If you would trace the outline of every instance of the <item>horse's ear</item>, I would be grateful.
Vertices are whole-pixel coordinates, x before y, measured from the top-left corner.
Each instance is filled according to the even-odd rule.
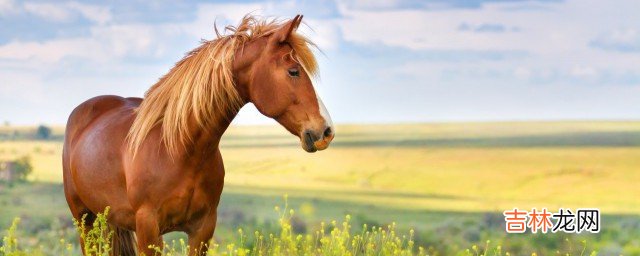
[[[276,41],[276,42],[281,43],[286,42],[289,37],[293,31],[294,32],[297,29],[300,24],[303,17],[303,15],[296,15],[292,20],[286,23],[276,31],[274,32],[273,37]]]

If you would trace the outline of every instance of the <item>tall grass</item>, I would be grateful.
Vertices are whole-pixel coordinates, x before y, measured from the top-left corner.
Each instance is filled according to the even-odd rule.
[[[88,255],[101,255],[108,256],[112,250],[111,244],[114,233],[115,232],[108,229],[107,217],[109,210],[108,206],[103,213],[98,213],[96,219],[93,223],[93,226],[88,229],[85,225],[85,221],[86,215],[84,215],[80,221],[74,220],[74,225],[78,231],[83,242],[82,250]]]
[[[360,231],[355,231],[351,225],[351,217],[347,214],[342,222],[333,221],[329,223],[320,223],[319,228],[305,234],[297,234],[292,225],[292,221],[295,211],[289,207],[285,197],[285,204],[283,208],[275,207],[278,217],[278,231],[274,233],[264,233],[257,231],[248,233],[241,229],[237,229],[236,240],[225,245],[218,244],[212,241],[207,250],[208,255],[250,256],[267,255],[350,255],[354,256],[393,255],[403,256],[414,255],[436,255],[439,254],[414,244],[414,231],[410,230],[407,234],[397,233],[396,223],[381,227],[363,225]],[[80,221],[74,219],[74,224],[83,242],[83,247],[79,248],[61,238],[56,251],[44,251],[40,248],[22,248],[19,244],[19,239],[16,233],[19,222],[17,217],[4,237],[0,249],[0,256],[61,255],[72,255],[79,254],[81,249],[85,251],[88,255],[107,256],[113,251],[112,244],[113,231],[109,230],[107,221],[108,207],[104,213],[99,214],[91,227],[87,227],[83,217]],[[189,255],[190,248],[183,239],[166,242],[160,247],[149,246],[159,255],[172,256]],[[468,249],[459,252],[455,255],[474,256],[499,256],[512,254],[503,251],[500,245],[492,246],[489,240],[482,246],[475,245]],[[596,251],[586,254],[586,241],[576,253],[558,251],[556,255],[597,255]]]
[[[259,231],[248,233],[241,229],[237,230],[237,241],[223,246],[212,242],[208,250],[209,255],[235,255],[239,256],[252,255],[365,255],[427,255],[423,248],[414,248],[413,231],[403,235],[397,233],[395,223],[384,227],[370,227],[364,226],[361,233],[353,233],[349,215],[340,223],[336,221],[327,224],[322,222],[319,229],[306,234],[296,234],[293,229],[291,221],[295,211],[289,208],[286,199],[284,208],[274,207],[278,215],[279,232],[275,233],[264,234]],[[189,248],[183,240],[163,244],[163,248],[155,248],[158,253],[170,256],[187,254]]]

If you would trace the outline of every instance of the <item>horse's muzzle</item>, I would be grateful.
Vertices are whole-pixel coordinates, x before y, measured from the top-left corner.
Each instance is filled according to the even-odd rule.
[[[300,137],[301,139],[303,149],[308,152],[311,153],[321,150],[323,150],[327,148],[334,137],[334,132],[332,127],[326,127],[321,131],[316,131],[309,129],[304,130],[304,131]]]

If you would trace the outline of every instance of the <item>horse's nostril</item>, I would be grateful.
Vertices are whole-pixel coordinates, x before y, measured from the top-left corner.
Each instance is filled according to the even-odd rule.
[[[332,131],[331,127],[327,127],[324,132],[324,134],[323,132],[324,137],[330,137],[332,135]]]
[[[313,135],[310,130],[309,132],[308,130],[304,132],[305,138],[305,139],[308,143],[312,143],[316,140],[315,139]]]

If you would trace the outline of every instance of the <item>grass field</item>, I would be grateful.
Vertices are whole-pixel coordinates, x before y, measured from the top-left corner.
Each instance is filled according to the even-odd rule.
[[[381,226],[395,220],[401,229],[416,228],[420,242],[443,254],[491,239],[516,252],[530,252],[536,250],[543,255],[568,246],[565,241],[591,240],[590,246],[606,255],[640,255],[640,122],[524,122],[519,123],[474,123],[375,125],[342,125],[337,127],[337,136],[329,150],[313,154],[303,152],[297,139],[279,127],[232,127],[223,138],[222,152],[227,172],[220,214],[220,227],[217,233],[218,239],[227,240],[238,226],[249,228],[266,228],[264,223],[274,218],[273,207],[282,203],[282,194],[289,194],[290,202],[306,226],[352,214],[356,223],[376,223]],[[29,218],[28,230],[41,228],[53,220],[69,218],[61,188],[61,128],[55,128],[53,141],[14,140],[0,142],[0,159],[9,159],[30,154],[35,169],[32,179],[36,184],[17,186],[0,191],[0,227],[7,227],[14,216],[21,216]],[[551,209],[597,207],[603,214],[602,231],[599,235],[505,235],[502,211],[514,207]],[[27,133],[31,128],[3,127],[0,134]]]

